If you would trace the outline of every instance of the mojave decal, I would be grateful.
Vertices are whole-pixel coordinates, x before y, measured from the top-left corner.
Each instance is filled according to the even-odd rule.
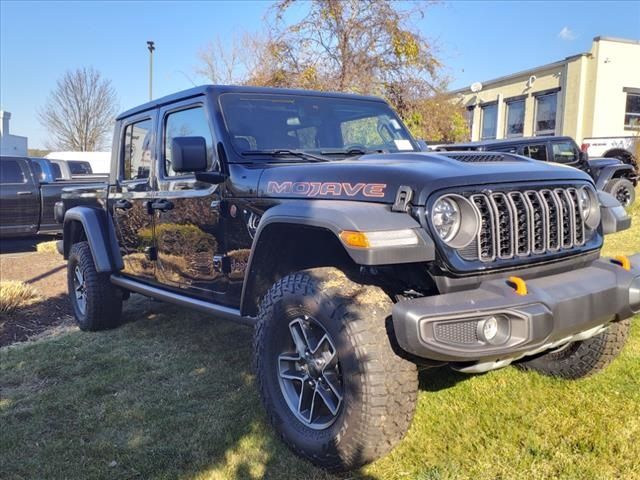
[[[366,183],[328,182],[293,182],[289,181],[281,182],[269,181],[267,187],[267,193],[272,194],[291,194],[310,197],[323,196],[345,196],[354,197],[358,195],[375,198],[382,198],[385,194],[386,184]]]

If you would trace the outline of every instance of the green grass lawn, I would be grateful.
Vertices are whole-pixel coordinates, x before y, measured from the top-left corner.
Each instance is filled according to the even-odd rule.
[[[213,320],[196,313],[137,297],[129,302],[124,313],[129,323],[114,331],[91,334],[72,329],[31,342],[0,349],[0,479],[63,478],[298,479],[329,479],[333,477],[296,458],[278,441],[267,424],[257,395],[251,361],[251,329]],[[640,322],[634,322],[631,339],[619,358],[605,371],[590,378],[570,383],[511,368],[472,377],[443,369],[423,371],[416,417],[406,438],[391,454],[348,478],[377,479],[545,479],[549,478],[588,479],[640,478]],[[634,209],[635,228],[607,239],[606,254],[640,252],[640,205]]]

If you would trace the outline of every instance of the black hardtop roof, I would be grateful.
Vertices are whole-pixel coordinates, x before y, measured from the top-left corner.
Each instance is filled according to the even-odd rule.
[[[385,102],[379,97],[345,93],[308,90],[264,87],[220,85],[202,85],[153,100],[135,107],[124,112],[117,116],[116,121],[155,108],[202,95],[212,94],[235,93],[269,94],[292,95],[320,96],[327,97],[348,98],[373,101]]]
[[[444,148],[457,147],[470,148],[474,147],[511,145],[516,144],[526,144],[560,140],[565,141],[574,141],[570,136],[539,136],[537,137],[523,137],[507,139],[500,139],[486,140],[462,143],[444,144],[440,146]]]

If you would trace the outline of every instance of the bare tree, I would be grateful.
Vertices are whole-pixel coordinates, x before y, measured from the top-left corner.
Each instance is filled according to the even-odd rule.
[[[118,109],[118,103],[116,94],[110,80],[103,78],[99,71],[86,67],[72,71],[68,71],[58,80],[55,88],[50,94],[46,104],[38,113],[39,121],[49,132],[51,139],[48,148],[78,151],[95,151],[104,147],[112,128],[112,124]]]
[[[194,72],[215,84],[239,84],[246,83],[248,72],[253,68],[255,59],[258,55],[258,50],[265,44],[247,32],[240,36],[235,34],[230,40],[223,41],[219,36],[198,52],[199,65]]]

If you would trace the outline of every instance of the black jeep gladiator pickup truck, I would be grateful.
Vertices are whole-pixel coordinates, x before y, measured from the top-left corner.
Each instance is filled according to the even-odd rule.
[[[293,450],[318,465],[336,471],[356,468],[385,454],[404,434],[412,420],[418,387],[417,366],[447,365],[464,372],[484,372],[518,362],[530,369],[565,378],[580,378],[606,366],[618,353],[626,340],[632,315],[640,311],[640,257],[599,258],[604,234],[629,227],[630,219],[614,197],[596,190],[591,178],[583,172],[506,153],[424,153],[388,104],[376,97],[248,87],[204,86],[156,100],[123,113],[116,120],[110,181],[100,189],[64,193],[64,238],[60,248],[68,262],[68,288],[76,319],[83,331],[117,327],[123,299],[136,292],[255,327],[255,365],[263,404],[274,427]]]

